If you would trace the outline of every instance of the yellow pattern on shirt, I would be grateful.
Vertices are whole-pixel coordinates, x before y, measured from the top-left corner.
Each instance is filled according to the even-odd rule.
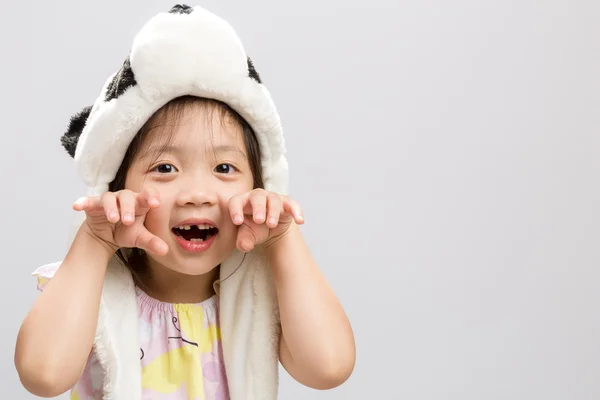
[[[184,342],[181,346],[158,357],[142,369],[142,388],[166,394],[173,393],[185,383],[189,400],[195,399],[204,400],[203,375],[201,361],[201,354],[212,352],[214,340],[220,340],[220,331],[215,325],[204,327],[204,312],[201,306],[184,304],[174,306],[179,316],[179,323],[182,337],[188,341],[197,343],[198,347]]]

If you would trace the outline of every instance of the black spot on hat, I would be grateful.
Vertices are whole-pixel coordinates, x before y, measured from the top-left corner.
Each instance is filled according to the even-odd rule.
[[[109,84],[107,90],[105,99],[107,102],[111,100],[115,99],[122,95],[127,89],[136,85],[137,83],[132,69],[131,68],[130,58],[128,56],[121,68]]]
[[[61,138],[61,142],[63,146],[71,157],[74,157],[78,141],[81,134],[85,126],[91,112],[92,106],[88,106],[82,110],[71,117],[67,132],[63,134]]]
[[[169,13],[178,14],[191,14],[194,10],[193,8],[187,5],[183,4],[178,4],[174,6],[173,6],[169,12]]]
[[[247,57],[248,73],[249,77],[255,80],[256,82],[261,83],[262,83],[261,79],[258,73],[255,68],[253,63],[250,57]]]

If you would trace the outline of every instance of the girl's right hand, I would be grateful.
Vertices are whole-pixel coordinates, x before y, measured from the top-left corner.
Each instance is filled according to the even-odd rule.
[[[106,192],[100,197],[82,197],[73,204],[73,209],[77,211],[84,211],[86,215],[85,223],[89,229],[90,233],[115,252],[120,248],[131,248],[136,247],[156,255],[165,255],[168,251],[168,246],[162,239],[148,231],[144,224],[147,213],[153,208],[157,208],[160,204],[158,192],[147,189],[140,193],[136,193],[129,190],[122,190],[118,192]]]

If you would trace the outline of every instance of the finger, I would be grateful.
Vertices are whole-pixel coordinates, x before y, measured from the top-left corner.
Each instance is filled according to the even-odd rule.
[[[76,211],[83,211],[89,202],[88,198],[86,197],[80,197],[73,203],[72,208]]]
[[[168,246],[165,241],[154,235],[147,230],[143,228],[136,238],[134,245],[134,247],[140,248],[154,255],[162,256],[168,253]]]
[[[250,196],[249,201],[251,205],[252,209],[253,221],[258,224],[264,223],[266,219],[267,197],[266,192],[261,190],[252,192]]]
[[[281,197],[274,193],[269,193],[267,197],[267,226],[270,228],[275,228],[279,222],[279,218],[283,208],[282,203]]]
[[[149,210],[153,208],[157,208],[160,204],[160,199],[159,194],[157,190],[153,188],[145,188],[141,193],[136,196],[136,203],[135,212],[137,216],[146,214]]]
[[[117,194],[117,199],[121,214],[120,218],[123,224],[128,226],[133,224],[135,219],[135,208],[136,200],[135,195],[132,191],[128,190],[122,190]]]
[[[102,195],[101,201],[106,217],[109,222],[114,223],[118,222],[120,219],[117,200],[116,194],[112,192],[107,192]]]
[[[238,234],[237,238],[236,247],[242,252],[248,252],[254,249],[255,244],[257,239],[254,233],[248,225],[244,224],[238,229]]]
[[[73,203],[73,209],[77,211],[85,211],[87,212],[98,209],[103,209],[101,198],[97,197],[81,197]]]
[[[235,225],[241,225],[244,221],[244,213],[243,211],[249,196],[248,192],[247,194],[234,196],[229,200],[228,205],[229,211],[232,219]]]
[[[299,204],[293,200],[286,196],[283,196],[283,207],[284,211],[290,214],[294,219],[297,224],[304,224],[304,218],[302,210]]]

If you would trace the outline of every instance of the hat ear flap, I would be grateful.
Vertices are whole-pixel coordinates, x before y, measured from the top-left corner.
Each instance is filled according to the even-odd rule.
[[[61,138],[61,142],[63,146],[71,157],[75,158],[75,153],[78,141],[81,134],[86,124],[88,118],[91,112],[92,106],[88,106],[76,114],[71,117],[67,132],[63,134]]]

